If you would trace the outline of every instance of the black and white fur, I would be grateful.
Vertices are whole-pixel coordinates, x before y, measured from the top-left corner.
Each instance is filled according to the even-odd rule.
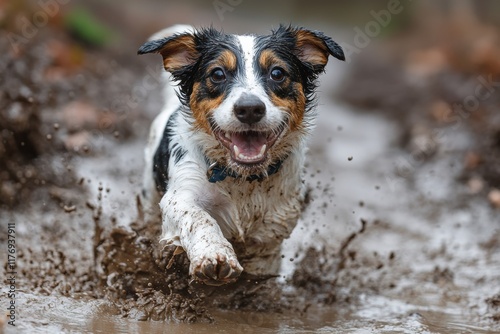
[[[290,235],[299,218],[305,195],[305,187],[302,177],[307,139],[314,125],[314,93],[316,76],[323,71],[329,54],[343,61],[344,57],[341,47],[320,32],[281,26],[268,36],[228,35],[212,29],[195,30],[187,26],[174,26],[155,35],[138,50],[140,54],[153,52],[162,54],[166,71],[172,73],[171,81],[165,80],[165,106],[152,124],[148,144],[145,151],[144,199],[153,211],[159,203],[163,225],[161,240],[171,245],[181,246],[190,260],[190,274],[197,279],[213,286],[235,281],[242,271],[257,275],[277,274],[280,264],[280,248],[282,241]],[[211,170],[215,165],[228,175],[217,182],[209,182]]]

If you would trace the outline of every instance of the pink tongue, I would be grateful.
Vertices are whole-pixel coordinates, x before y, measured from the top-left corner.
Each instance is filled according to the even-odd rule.
[[[240,152],[244,155],[248,157],[256,156],[259,154],[262,147],[264,145],[267,143],[266,136],[263,134],[256,132],[248,132],[244,133],[233,133],[231,137],[232,143],[237,146]]]

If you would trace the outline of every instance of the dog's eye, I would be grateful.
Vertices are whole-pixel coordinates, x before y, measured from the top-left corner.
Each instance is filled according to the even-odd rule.
[[[213,83],[221,83],[225,81],[226,79],[226,75],[223,69],[219,68],[215,68],[211,73],[210,78]]]
[[[285,78],[285,73],[283,69],[278,67],[276,67],[272,69],[270,73],[270,77],[273,81],[278,82],[282,82]]]

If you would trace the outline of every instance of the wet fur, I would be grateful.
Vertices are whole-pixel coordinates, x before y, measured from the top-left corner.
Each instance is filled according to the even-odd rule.
[[[302,178],[307,138],[314,124],[314,94],[317,76],[323,72],[329,55],[344,60],[342,49],[322,33],[299,28],[281,26],[268,36],[239,36],[225,34],[211,28],[196,30],[183,26],[161,32],[139,49],[139,53],[158,53],[162,55],[165,68],[179,86],[175,88],[166,79],[165,90],[166,103],[164,109],[154,121],[145,154],[144,197],[153,210],[159,202],[163,223],[162,241],[183,247],[191,261],[190,272],[193,277],[208,284],[218,285],[234,281],[243,269],[252,274],[275,274],[279,271],[281,242],[290,235],[301,213],[305,189]],[[269,148],[263,161],[254,165],[243,165],[232,160],[228,150],[216,138],[215,133],[222,130],[231,132],[264,131],[280,134],[273,147]],[[251,92],[266,104],[266,116],[256,124],[249,125],[240,122],[233,116],[233,104],[245,92]],[[241,176],[227,178],[222,182],[208,183],[207,172],[214,162]],[[282,83],[270,79],[270,72],[277,66],[284,69],[286,75]],[[224,82],[214,83],[210,76],[214,68],[223,68],[226,78]],[[269,177],[266,170],[277,161],[282,161],[279,171]],[[257,181],[248,181],[247,176],[256,174],[263,176]]]

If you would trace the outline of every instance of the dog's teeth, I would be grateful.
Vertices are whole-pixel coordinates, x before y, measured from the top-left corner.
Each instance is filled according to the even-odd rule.
[[[264,156],[265,150],[266,152],[267,145],[265,145],[267,144],[263,145],[259,153],[259,157],[260,157]]]
[[[258,155],[249,157],[240,152],[240,150],[237,145],[233,145],[233,148],[234,156],[241,160],[245,160],[250,161],[258,159],[260,159],[264,156],[267,146],[268,145],[263,145]]]
[[[231,140],[231,137],[229,133],[228,132],[224,132],[225,139],[226,138],[228,139]]]

